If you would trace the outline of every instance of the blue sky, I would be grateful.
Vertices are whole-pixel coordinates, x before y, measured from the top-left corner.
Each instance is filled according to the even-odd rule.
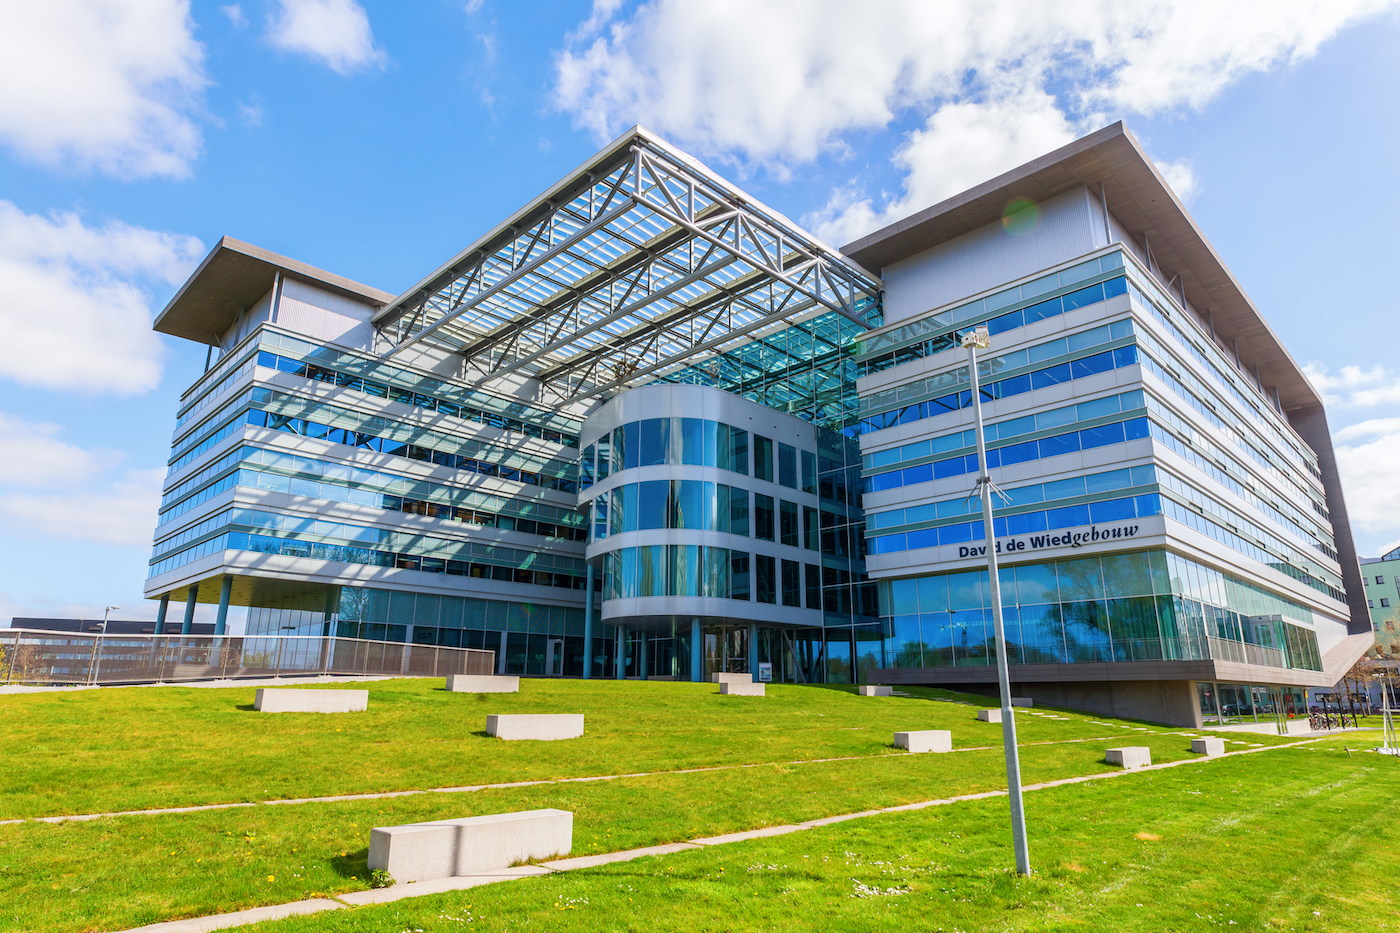
[[[839,3],[822,0],[631,4],[262,0],[186,4],[180,0],[55,0],[0,11],[0,328],[0,622],[15,614],[96,614],[114,602],[124,618],[154,614],[139,596],[176,399],[202,366],[204,350],[150,334],[149,322],[211,245],[225,233],[393,292],[407,287],[636,121],[652,127],[837,245],[1119,118],[1127,120],[1290,350],[1326,395],[1359,548],[1369,556],[1400,543],[1400,370],[1393,285],[1400,193],[1392,179],[1400,125],[1400,17],[1382,0],[1319,4],[1097,3]]]

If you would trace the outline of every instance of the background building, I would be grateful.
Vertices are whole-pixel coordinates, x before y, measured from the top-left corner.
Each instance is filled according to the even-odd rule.
[[[220,243],[157,320],[155,329],[211,345],[210,367],[181,400],[147,594],[190,609],[199,600],[249,606],[250,631],[318,632],[496,649],[503,673],[700,678],[722,668],[797,682],[928,682],[987,687],[994,679],[979,524],[966,498],[975,476],[960,331],[985,321],[995,341],[983,375],[995,477],[1011,498],[998,516],[1017,690],[1070,705],[1175,722],[1281,713],[1370,645],[1359,574],[1320,400],[1132,138],[1118,124],[836,251],[653,135],[636,127],[398,298],[230,239]]]

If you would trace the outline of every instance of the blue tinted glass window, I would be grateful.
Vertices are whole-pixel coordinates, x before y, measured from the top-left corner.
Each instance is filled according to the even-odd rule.
[[[671,418],[649,419],[640,422],[640,466],[665,465],[667,461]]]
[[[1047,530],[1047,524],[1044,512],[1033,512],[1020,515],[1006,517],[1007,533],[1013,535],[1024,534],[1043,531]]]
[[[1126,346],[1118,348],[1113,351],[1115,367],[1122,367],[1134,364],[1138,361],[1136,346]]]
[[[788,444],[778,443],[778,484],[792,488],[797,488],[797,450]],[[918,419],[917,406],[914,406],[915,414],[914,418]]]
[[[639,498],[637,509],[638,520],[637,529],[654,529],[667,527],[668,507],[671,482],[663,480],[640,483]]]
[[[730,487],[729,508],[729,531],[733,534],[748,536],[750,532],[749,515],[749,491],[734,487]]]
[[[686,418],[681,418],[681,463],[692,465],[703,465],[704,455],[704,419]]]
[[[1061,299],[1055,298],[1031,306],[1023,309],[1025,323],[1028,324],[1063,313]]]
[[[1086,376],[1108,371],[1114,368],[1112,352],[1104,352],[1077,360],[1072,362],[1072,378],[1082,378]]]
[[[875,537],[868,540],[869,553],[874,554],[892,553],[906,550],[905,534],[895,534]]]
[[[735,472],[746,475],[749,471],[748,463],[749,451],[748,432],[731,427],[729,435],[730,449],[730,458],[729,469]]]
[[[1024,325],[1024,319],[1022,312],[1018,310],[992,319],[988,323],[988,333],[995,335]]]
[[[1005,466],[1037,459],[1039,455],[1038,442],[1033,441],[999,448],[1001,465]]]
[[[1138,439],[1145,438],[1150,436],[1150,424],[1147,418],[1137,418],[1123,422],[1127,439]]]
[[[1067,434],[1044,438],[1038,441],[1040,454],[1042,458],[1050,457],[1080,450],[1079,432],[1073,432]]]
[[[1126,278],[1116,278],[1104,283],[1103,284],[1106,299],[1126,294],[1127,290]]]
[[[1046,516],[1049,529],[1057,529],[1090,524],[1090,511],[1087,505],[1079,505],[1046,510]]]
[[[899,487],[904,485],[901,476],[901,471],[896,470],[888,473],[876,474],[867,478],[869,491],[880,491]]]
[[[703,465],[714,467],[719,465],[719,446],[721,434],[721,426],[717,421],[706,420],[703,427],[704,443]]]
[[[1041,388],[1066,382],[1072,378],[1069,364],[1065,363],[1031,373],[1033,388]]]
[[[593,484],[594,480],[593,469],[593,465],[595,449],[593,445],[589,445],[584,451],[580,463],[580,488],[587,488]]]
[[[639,437],[639,422],[632,422],[627,424],[621,429],[623,433],[623,455],[622,460],[624,469],[635,468],[639,463],[640,446]]]
[[[1159,495],[1154,493],[1141,495],[1134,497],[1136,509],[1136,513],[1138,517],[1144,517],[1161,513],[1161,501]]]
[[[695,480],[680,480],[673,483],[673,519],[670,528],[706,529],[712,524],[714,484]],[[706,495],[708,485],[710,496]]]
[[[929,464],[925,464],[908,468],[901,471],[902,475],[903,485],[912,485],[916,483],[931,481],[934,477],[933,465]]]
[[[1032,374],[1027,373],[995,382],[996,394],[999,399],[1025,393],[1033,388]]]
[[[1068,311],[1103,301],[1105,296],[1102,284],[1097,284],[1063,296],[1064,308]]]
[[[906,533],[907,549],[915,549],[935,546],[939,543],[937,529],[932,528]]]
[[[900,409],[894,420],[889,423],[894,424],[899,424],[908,423],[919,420],[922,417],[920,411],[920,406],[916,404]]]
[[[1094,503],[1090,503],[1090,515],[1093,522],[1100,523],[1134,518],[1136,513],[1132,498],[1124,498]]]
[[[972,540],[972,526],[968,523],[963,523],[942,527],[938,529],[939,544],[947,544],[964,542]]]
[[[940,461],[933,464],[933,478],[940,479],[964,474],[968,471],[963,457],[958,457]]]
[[[1124,424],[1120,422],[1086,429],[1079,432],[1083,448],[1090,449],[1117,443],[1123,443],[1125,439]]]

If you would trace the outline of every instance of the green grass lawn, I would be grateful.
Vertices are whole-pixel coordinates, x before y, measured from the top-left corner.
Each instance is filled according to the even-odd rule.
[[[775,686],[765,699],[719,697],[711,685],[524,681],[521,695],[486,699],[444,693],[436,680],[372,683],[369,713],[338,716],[251,713],[252,690],[134,689],[0,697],[0,728],[7,752],[1,774],[5,815],[40,815],[653,771],[730,766],[723,770],[360,801],[326,802],[0,826],[0,931],[108,931],[179,917],[203,915],[367,888],[366,847],[371,826],[556,806],[575,812],[575,854],[625,849],[1004,787],[999,726],[976,722],[974,707],[932,700],[957,694],[918,690],[919,698],[859,698],[847,689]],[[1150,745],[1156,762],[1193,758],[1181,730],[1038,709],[1018,716],[1026,783],[1107,771],[1103,749],[1120,744]],[[585,711],[589,731],[583,739],[556,743],[505,743],[479,735],[487,711]],[[893,730],[951,728],[959,753],[909,756],[888,747]],[[1308,754],[1291,750],[1185,767],[1192,774],[1231,774],[1237,761]],[[1228,737],[1232,751],[1286,740],[1248,734]],[[830,756],[854,760],[784,765]],[[1004,815],[1005,803],[978,805]],[[66,736],[80,749],[61,754]],[[1139,782],[1141,775],[1101,783]]]
[[[0,819],[373,792],[830,757],[897,754],[889,745],[894,730],[952,728],[956,746],[1000,743],[1000,726],[978,723],[969,707],[921,699],[856,697],[852,688],[772,686],[766,698],[720,697],[716,685],[688,683],[524,680],[519,695],[468,695],[446,693],[441,679],[369,682],[369,711],[357,714],[265,714],[252,711],[253,688],[132,688],[0,696],[0,747],[6,751],[0,774]],[[495,712],[583,712],[587,718],[583,739],[546,745],[499,742],[484,735],[486,714]],[[1087,724],[1093,717],[1066,712],[1066,721],[1020,716],[1022,742],[1127,731]],[[913,690],[923,697],[955,694]]]
[[[638,861],[249,927],[250,933],[566,929],[570,931],[739,930],[848,931],[1199,931],[1223,929],[1297,931],[1391,931],[1400,929],[1400,834],[1392,816],[1400,787],[1400,763],[1368,752],[1346,757],[1340,739],[1309,748],[1280,750],[1205,764],[1037,791],[1026,796],[1034,876],[1022,879],[1012,873],[1005,800],[988,800],[853,821],[827,828]]]

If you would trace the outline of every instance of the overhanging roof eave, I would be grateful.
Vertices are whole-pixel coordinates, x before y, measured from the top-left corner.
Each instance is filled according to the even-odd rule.
[[[1188,299],[1196,306],[1210,309],[1216,330],[1224,340],[1238,340],[1242,355],[1259,362],[1263,383],[1277,385],[1284,410],[1320,408],[1321,398],[1236,278],[1130,132],[1118,122],[847,244],[841,251],[861,263],[881,269],[998,220],[1005,205],[1015,197],[1029,197],[1038,202],[1086,185],[1096,194],[1103,184],[1110,212],[1135,235],[1148,235],[1154,259],[1170,275],[1180,273],[1185,281]]]

